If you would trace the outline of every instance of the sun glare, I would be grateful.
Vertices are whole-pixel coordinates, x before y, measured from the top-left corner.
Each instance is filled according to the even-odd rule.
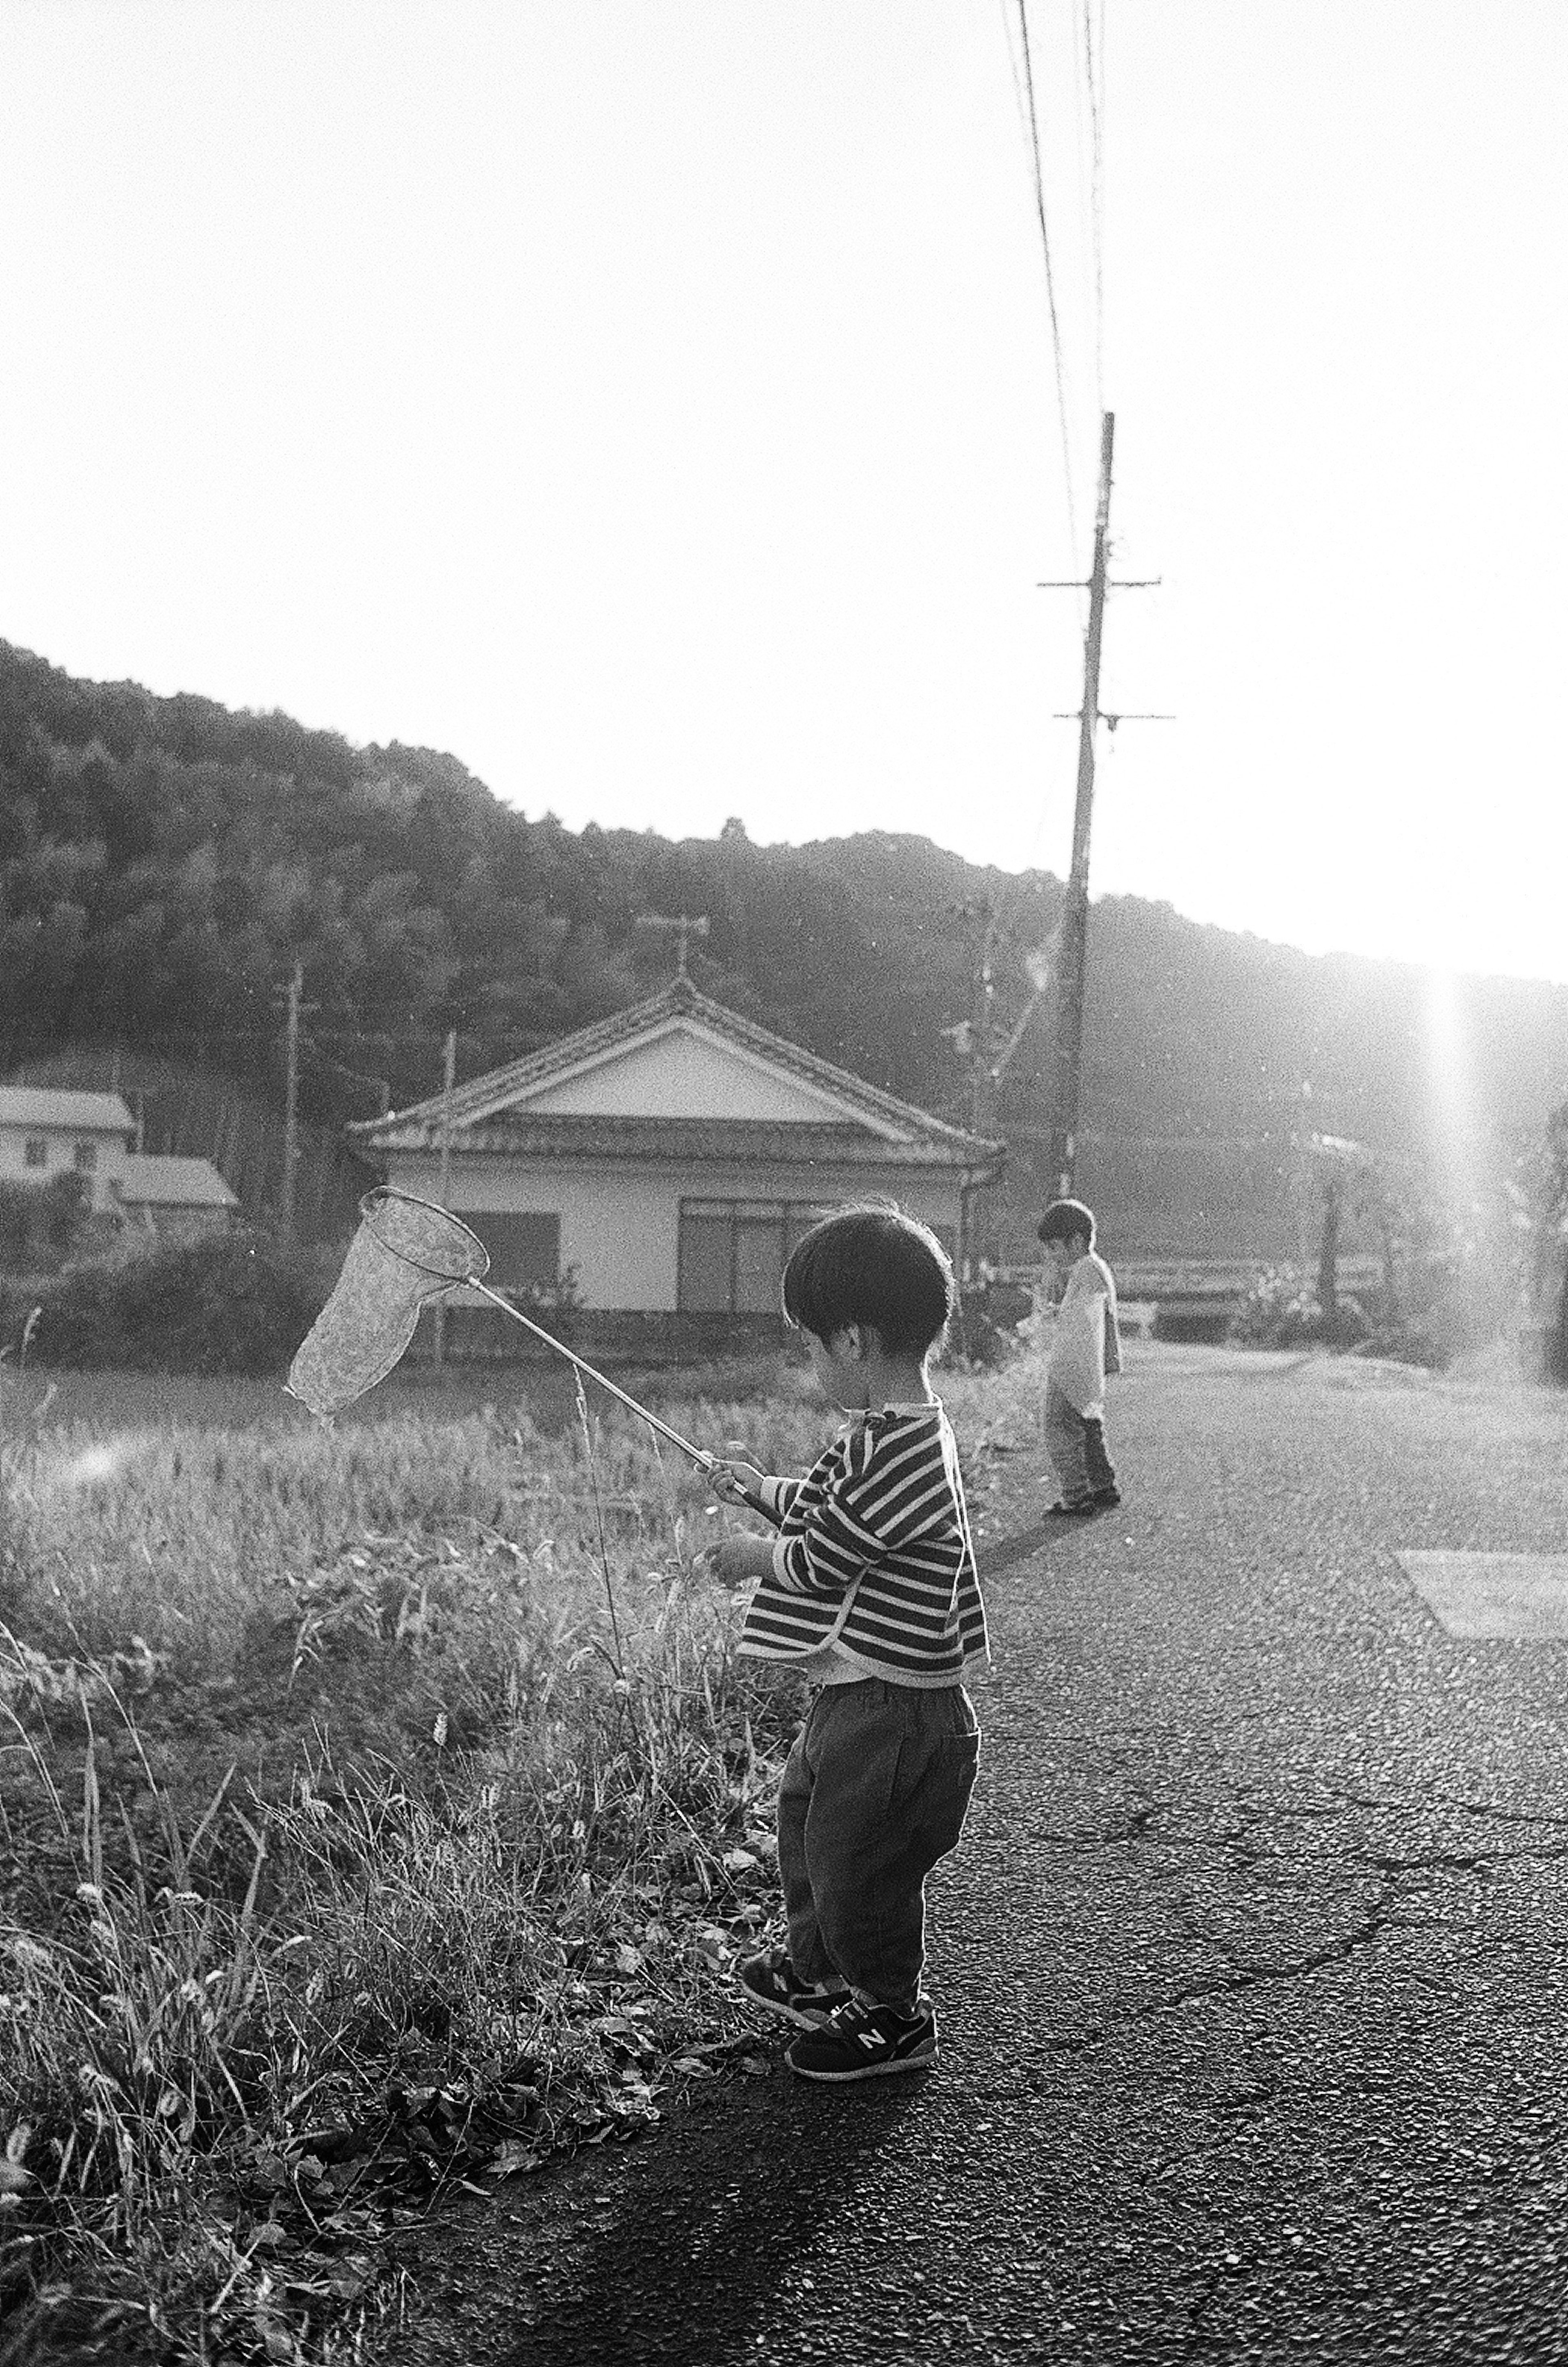
[[[1483,1166],[1479,1110],[1469,1028],[1459,974],[1447,967],[1433,965],[1426,971],[1424,998],[1431,1132],[1437,1171],[1450,1206],[1457,1210],[1472,1207],[1481,1193]]]
[[[123,1469],[132,1452],[132,1441],[125,1438],[94,1444],[57,1463],[48,1475],[48,1486],[63,1493],[111,1480]]]

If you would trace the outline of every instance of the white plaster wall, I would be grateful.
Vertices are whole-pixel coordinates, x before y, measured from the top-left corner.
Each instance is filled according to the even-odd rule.
[[[843,1114],[843,1105],[684,1023],[676,1023],[666,1032],[528,1097],[522,1105],[531,1114],[610,1115],[674,1118],[730,1118],[823,1123]]]
[[[592,1169],[580,1162],[467,1159],[453,1161],[448,1203],[456,1215],[475,1212],[556,1214],[560,1223],[559,1254],[562,1270],[576,1266],[579,1293],[584,1303],[597,1308],[654,1309],[675,1307],[676,1222],[673,1201],[659,1180],[628,1165]],[[438,1158],[418,1154],[395,1159],[388,1181],[431,1199],[437,1195]]]
[[[96,1213],[116,1205],[112,1184],[123,1171],[127,1150],[122,1137],[101,1133],[90,1128],[64,1129],[44,1126],[19,1127],[7,1125],[0,1127],[0,1177],[40,1189],[61,1173],[74,1172],[74,1145],[87,1139],[96,1145],[97,1158],[94,1171],[84,1178],[91,1187],[91,1203]],[[41,1170],[26,1165],[25,1142],[40,1135],[49,1142],[49,1165]]]
[[[676,1308],[679,1206],[682,1198],[810,1201],[823,1203],[891,1195],[910,1214],[956,1234],[959,1195],[956,1177],[900,1179],[889,1170],[767,1171],[714,1166],[681,1172],[617,1163],[596,1168],[579,1162],[492,1159],[454,1160],[447,1204],[458,1217],[468,1212],[554,1213],[559,1217],[561,1267],[576,1266],[579,1295],[585,1307],[666,1312]],[[439,1160],[433,1154],[397,1157],[388,1177],[392,1185],[434,1199]]]

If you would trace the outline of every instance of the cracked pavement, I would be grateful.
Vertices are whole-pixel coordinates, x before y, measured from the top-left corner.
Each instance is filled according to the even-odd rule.
[[[1543,1393],[1464,1387],[1378,1367],[1134,1350],[1110,1411],[1125,1505],[1004,1568],[989,1585],[997,1665],[976,1695],[987,1740],[965,1843],[931,1886],[931,1973],[943,2053],[934,2074],[824,2090],[774,2070],[700,2088],[637,2148],[587,2157],[426,2227],[404,2258],[416,2291],[407,2321],[373,2355],[415,2367],[528,2367],[561,2361],[980,2362],[1408,2361],[1551,2367],[1568,2348],[1568,1644],[1450,1637],[1403,1573],[1400,1550],[1563,1551],[1568,1545],[1568,1401]],[[1017,1453],[976,1463],[982,1532],[1013,1535],[1039,1513],[1041,1457],[1021,1436]]]

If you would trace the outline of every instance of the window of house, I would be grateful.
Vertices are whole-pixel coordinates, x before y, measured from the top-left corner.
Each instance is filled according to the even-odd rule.
[[[97,1157],[97,1145],[90,1140],[78,1140],[73,1146],[73,1162],[75,1170],[88,1174],[96,1169]]]
[[[29,1138],[25,1140],[24,1159],[26,1167],[31,1169],[41,1169],[48,1166],[48,1150],[47,1139],[43,1138]]]
[[[810,1227],[833,1211],[829,1206],[807,1203],[683,1199],[680,1206],[678,1246],[678,1306],[682,1312],[774,1313],[779,1310],[783,1270],[790,1251]]]
[[[559,1282],[559,1214],[504,1212],[463,1213],[463,1219],[482,1241],[491,1260],[486,1281],[500,1290],[553,1289]]]

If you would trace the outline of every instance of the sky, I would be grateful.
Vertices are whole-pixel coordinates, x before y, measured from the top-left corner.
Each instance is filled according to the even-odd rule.
[[[1302,946],[1568,980],[1562,659],[1568,619],[1568,11],[1543,0],[1025,0],[1050,266],[1037,210],[1017,0],[0,0],[0,636],[79,674],[288,712],[351,738],[449,749],[508,803],[566,821],[711,836],[733,815],[761,842],[908,830],[1006,870],[1068,862],[1086,602],[1041,583],[1088,574],[1102,411],[1115,414],[1111,573],[1159,583],[1111,595],[1100,706],[1129,719],[1100,735],[1090,886]]]

